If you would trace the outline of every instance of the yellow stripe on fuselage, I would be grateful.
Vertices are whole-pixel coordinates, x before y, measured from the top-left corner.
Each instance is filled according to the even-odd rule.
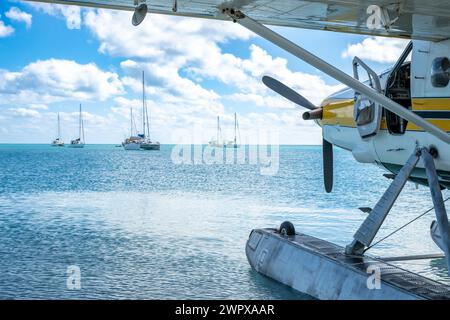
[[[414,98],[412,101],[412,109],[415,111],[450,111],[450,98]]]
[[[353,118],[354,99],[336,99],[330,98],[322,103],[323,111],[323,118],[319,123],[322,125],[332,125],[350,127],[357,127]],[[450,111],[450,98],[421,98],[419,99],[413,99],[413,111]],[[450,131],[450,118],[448,119],[426,119],[431,123],[445,131]],[[421,128],[410,122],[409,121],[406,130],[409,131],[424,131]],[[387,129],[385,118],[383,117],[381,124],[381,129]]]
[[[353,113],[354,99],[331,99],[326,101],[322,104],[323,110],[323,114],[321,122],[320,120],[321,125],[337,125],[349,127],[357,127],[353,118]]]

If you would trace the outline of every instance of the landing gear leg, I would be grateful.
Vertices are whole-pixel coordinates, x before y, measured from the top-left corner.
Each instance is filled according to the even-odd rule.
[[[450,275],[450,229],[449,222],[443,198],[433,158],[431,154],[426,150],[422,151],[422,156],[424,163],[425,167],[428,181],[434,206],[435,210],[437,225],[440,232],[441,233],[443,250],[446,258],[448,270],[448,274]]]
[[[438,177],[433,158],[433,155],[436,156],[436,152],[430,152],[426,147],[415,151],[410,157],[407,162],[398,173],[394,180],[365,220],[355,234],[353,242],[347,246],[345,252],[349,255],[362,255],[368,246],[369,247],[404,186],[414,168],[421,157],[423,159],[436,215],[439,230],[443,240],[444,251],[450,276],[450,227],[446,210],[444,203],[440,185],[439,184]]]
[[[362,255],[366,247],[370,246],[377,233],[391,209],[403,188],[410,175],[420,158],[421,150],[416,150],[410,157],[407,162],[396,176],[391,184],[365,220],[355,234],[353,242],[346,247],[346,254],[351,255]]]

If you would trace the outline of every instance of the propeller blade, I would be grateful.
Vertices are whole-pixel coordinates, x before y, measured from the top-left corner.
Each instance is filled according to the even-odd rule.
[[[317,107],[304,97],[274,78],[267,76],[263,76],[262,81],[267,87],[294,103],[307,109],[313,110]]]
[[[323,139],[323,167],[324,183],[326,192],[329,193],[332,191],[333,183],[333,145],[329,142],[327,140]]]

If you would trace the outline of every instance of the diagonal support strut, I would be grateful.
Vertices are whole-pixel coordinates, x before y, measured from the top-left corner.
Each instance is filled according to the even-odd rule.
[[[422,149],[422,156],[424,163],[429,186],[430,187],[431,195],[435,210],[437,225],[439,229],[442,239],[442,248],[445,254],[448,269],[448,273],[450,276],[450,229],[449,222],[443,198],[434,161],[432,156],[427,149]]]
[[[354,239],[352,243],[346,247],[346,253],[352,255],[362,255],[366,247],[369,247],[395,202],[412,172],[419,161],[421,152],[420,150],[415,150],[406,163],[398,173],[393,181],[380,199],[354,235]]]

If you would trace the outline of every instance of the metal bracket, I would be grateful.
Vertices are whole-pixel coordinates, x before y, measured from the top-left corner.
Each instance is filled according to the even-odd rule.
[[[233,8],[223,8],[222,11],[222,13],[232,18],[233,22],[238,22],[236,21],[246,17],[245,14],[238,10],[236,10]]]

